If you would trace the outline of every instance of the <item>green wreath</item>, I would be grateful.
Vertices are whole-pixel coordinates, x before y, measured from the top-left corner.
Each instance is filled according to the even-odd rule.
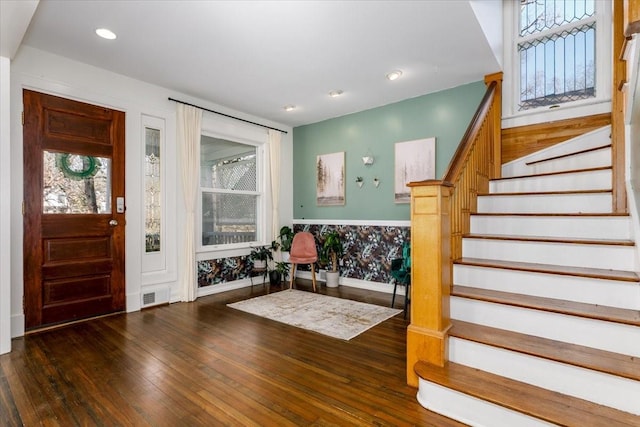
[[[81,180],[95,176],[101,165],[100,160],[92,156],[76,155],[81,158],[82,158],[84,167],[82,170],[77,170],[72,168],[69,162],[69,157],[73,154],[67,153],[57,154],[56,159],[56,165],[66,178],[77,180]]]

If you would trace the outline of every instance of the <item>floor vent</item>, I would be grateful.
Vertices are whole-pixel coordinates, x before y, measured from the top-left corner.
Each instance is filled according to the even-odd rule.
[[[169,302],[170,291],[168,287],[160,286],[151,286],[146,289],[143,289],[141,295],[141,308],[144,308],[162,304],[168,304]]]
[[[155,292],[150,292],[152,293],[147,293],[143,294],[143,306],[154,304],[156,300],[156,296]]]

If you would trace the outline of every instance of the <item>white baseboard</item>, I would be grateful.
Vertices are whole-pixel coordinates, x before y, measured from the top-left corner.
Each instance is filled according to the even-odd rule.
[[[393,292],[394,285],[389,283],[383,283],[344,277],[340,277],[339,282],[341,286],[345,286],[362,289],[392,294]],[[306,271],[296,271],[296,277],[304,279],[311,280],[311,273]],[[396,294],[404,296],[405,292],[405,286],[399,286]],[[320,281],[317,274],[316,279]]]
[[[201,297],[219,293],[223,292],[252,286],[250,279],[247,278],[235,281],[203,287],[197,289],[197,297]],[[262,286],[262,283],[254,283],[254,286]]]
[[[133,292],[135,293],[130,293],[126,294],[126,312],[128,313],[132,312],[139,311],[141,307],[141,293],[139,292]]]
[[[25,317],[22,313],[20,314],[15,314],[11,316],[11,338],[22,337],[25,333]]]
[[[170,302],[170,295],[171,291],[169,286],[165,284],[166,285],[157,285],[143,286],[140,293],[140,305],[141,309],[150,307],[158,305],[167,304]]]

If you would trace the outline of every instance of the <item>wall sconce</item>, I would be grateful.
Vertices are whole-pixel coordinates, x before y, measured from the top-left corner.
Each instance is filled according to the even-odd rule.
[[[360,188],[363,186],[364,182],[363,177],[359,176],[358,176],[355,181]]]
[[[374,185],[376,188],[380,185],[380,181],[376,176],[373,180]]]
[[[373,164],[374,162],[374,157],[370,150],[368,150],[366,154],[362,158],[364,165],[368,166]]]

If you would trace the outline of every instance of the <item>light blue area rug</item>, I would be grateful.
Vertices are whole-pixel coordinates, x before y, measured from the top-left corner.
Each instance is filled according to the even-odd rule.
[[[349,340],[376,325],[398,314],[401,310],[313,293],[295,290],[287,290],[229,304],[228,306],[242,311],[290,325],[309,330],[340,339]]]

